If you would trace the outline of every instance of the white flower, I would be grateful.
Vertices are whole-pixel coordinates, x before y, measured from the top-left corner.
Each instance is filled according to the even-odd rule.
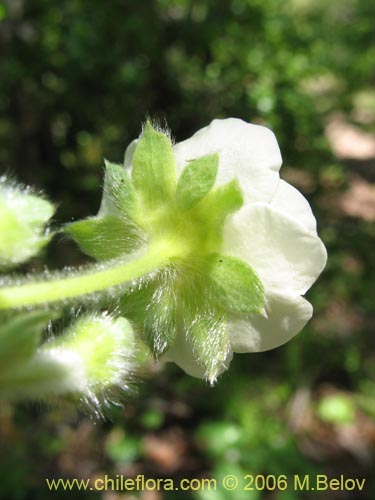
[[[161,358],[166,361],[173,361],[189,374],[197,377],[215,380],[217,374],[225,370],[232,358],[233,353],[258,352],[269,350],[284,344],[300,331],[312,316],[313,308],[303,296],[316,280],[324,268],[327,260],[326,249],[317,234],[315,218],[308,202],[297,190],[279,177],[282,160],[278,144],[273,132],[264,127],[247,123],[240,119],[231,118],[214,121],[185,141],[174,145],[173,149],[178,177],[191,161],[211,154],[218,153],[219,163],[215,186],[219,186],[236,179],[242,191],[244,202],[241,208],[226,218],[221,246],[217,250],[220,254],[238,258],[250,265],[262,282],[265,294],[265,306],[262,314],[227,314],[227,324],[230,346],[225,360],[212,379],[207,373],[207,369],[199,360],[187,332],[180,328],[172,345]],[[131,170],[134,151],[138,141],[132,141],[125,154],[125,167]]]
[[[219,167],[216,183],[222,184],[236,177],[243,191],[244,204],[240,210],[227,218],[224,229],[224,239],[222,253],[242,259],[254,269],[264,286],[266,299],[265,314],[241,316],[232,314],[228,319],[231,350],[238,353],[266,351],[284,344],[300,331],[312,316],[313,309],[310,303],[302,297],[316,280],[325,266],[327,258],[326,250],[316,231],[316,220],[306,199],[293,187],[278,177],[282,161],[277,141],[273,133],[265,127],[249,124],[239,119],[230,118],[222,120],[215,120],[190,138],[174,146],[175,159],[180,174],[189,160],[213,153],[219,153]],[[165,356],[166,360],[173,361],[188,373],[202,378],[204,370],[196,361],[190,345],[185,338],[184,332],[179,332],[177,340]],[[230,352],[227,361],[232,358]]]

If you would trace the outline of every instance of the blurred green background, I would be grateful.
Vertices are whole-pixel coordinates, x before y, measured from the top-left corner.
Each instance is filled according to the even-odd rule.
[[[35,404],[0,406],[0,499],[84,498],[161,500],[165,499],[216,500],[275,499],[279,500],[372,498],[374,482],[370,475],[375,437],[374,416],[374,342],[371,330],[374,326],[374,156],[375,95],[372,83],[375,56],[371,36],[375,5],[371,0],[0,0],[0,171],[13,174],[21,181],[38,187],[59,204],[55,224],[95,214],[100,200],[104,157],[121,163],[126,145],[138,134],[147,115],[167,123],[178,142],[216,118],[233,116],[271,127],[278,138],[284,160],[281,176],[301,190],[309,200],[318,219],[319,232],[328,249],[329,259],[325,272],[307,296],[315,308],[314,318],[292,342],[271,352],[235,356],[230,369],[213,389],[172,366],[158,367],[150,379],[139,383],[138,394],[129,398],[123,409],[113,409],[111,422],[99,423],[64,407],[45,408]],[[154,492],[47,492],[45,477],[94,478],[106,475],[190,478],[253,474],[326,474],[330,477],[366,477],[365,493],[351,492],[240,491]],[[46,255],[51,268],[85,261],[74,246],[58,239]],[[37,260],[24,270],[43,267]]]

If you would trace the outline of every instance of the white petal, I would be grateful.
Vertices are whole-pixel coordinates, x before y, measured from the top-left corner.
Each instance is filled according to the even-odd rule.
[[[255,270],[262,282],[267,292],[276,292],[294,295],[304,294],[315,281],[325,266],[327,255],[324,245],[318,237],[288,216],[265,204],[258,203],[244,206],[237,212],[227,219],[224,229],[224,237],[223,252],[244,260]]]
[[[189,375],[199,378],[205,378],[205,370],[195,359],[192,349],[191,344],[187,342],[183,332],[179,332],[171,348],[161,357],[160,361],[173,362],[181,368]],[[234,353],[230,352],[222,368],[219,372],[218,375],[227,369]]]
[[[305,197],[296,189],[294,187],[281,179],[271,201],[271,206],[280,211],[285,213],[306,227],[307,229],[316,234],[316,220],[309,204]]]
[[[287,342],[302,329],[312,316],[313,309],[310,303],[301,297],[293,297],[285,295],[270,294],[267,300],[267,304],[266,308],[268,319],[261,316],[236,317],[232,317],[229,323],[229,332],[233,351],[241,353],[248,352],[259,352],[269,350],[277,347]]]
[[[134,139],[128,146],[125,152],[124,157],[124,165],[125,169],[130,169],[132,165],[133,156],[138,142],[138,139]]]
[[[280,179],[278,174],[282,161],[278,144],[273,132],[264,127],[247,123],[240,119],[230,118],[229,119],[217,120],[212,121],[210,125],[200,130],[190,138],[174,146],[174,153],[179,174],[189,161],[210,154],[219,153],[219,166],[216,184],[220,185],[237,178],[244,194],[245,202],[264,201],[270,201]]]

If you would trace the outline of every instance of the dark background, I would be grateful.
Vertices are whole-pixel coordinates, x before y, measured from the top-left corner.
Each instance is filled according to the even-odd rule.
[[[63,477],[93,478],[117,474],[175,478],[251,474],[314,474],[367,478],[364,499],[371,496],[370,464],[374,441],[374,343],[370,333],[374,323],[374,154],[375,94],[371,83],[375,52],[371,32],[375,11],[371,0],[108,0],[0,0],[0,172],[12,173],[21,182],[41,188],[58,206],[55,225],[97,213],[100,198],[104,157],[120,163],[127,143],[138,135],[146,116],[168,123],[176,140],[183,140],[215,118],[233,116],[271,127],[278,138],[284,160],[282,176],[305,194],[317,215],[319,232],[328,249],[329,259],[325,272],[307,296],[315,308],[314,318],[292,342],[269,353],[237,355],[214,389],[171,366],[157,368],[151,379],[139,384],[138,395],[126,401],[124,409],[113,409],[111,423],[96,422],[67,408],[44,408],[31,404],[0,406],[0,499],[82,498],[159,500],[163,499],[226,500],[257,499],[293,500],[318,497],[317,492],[228,492],[120,493],[48,492],[44,478]],[[74,246],[57,239],[45,256],[51,268],[85,261]],[[359,492],[320,492],[319,499],[360,499]],[[34,260],[28,268],[41,268],[43,261]]]

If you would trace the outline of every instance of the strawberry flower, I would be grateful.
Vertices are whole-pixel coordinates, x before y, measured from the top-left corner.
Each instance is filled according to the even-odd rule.
[[[228,216],[224,226],[224,235],[220,251],[224,254],[242,259],[252,267],[262,282],[265,294],[264,314],[229,314],[227,319],[230,347],[226,363],[231,359],[231,351],[240,353],[266,351],[277,347],[287,342],[303,328],[312,315],[312,306],[303,296],[316,280],[325,266],[327,258],[325,247],[317,235],[316,220],[307,201],[299,191],[278,176],[282,161],[277,141],[273,133],[265,127],[250,124],[238,119],[215,120],[190,138],[174,146],[174,156],[180,173],[190,159],[213,153],[219,154],[219,165],[216,182],[222,184],[234,178],[238,180],[245,202],[238,211]],[[180,331],[177,340],[166,355],[166,359],[175,362],[188,373],[202,377],[202,369],[192,353],[184,333]]]
[[[288,341],[302,329],[312,315],[312,306],[303,296],[315,281],[325,266],[327,256],[325,248],[316,231],[316,220],[306,199],[293,187],[278,177],[282,161],[275,135],[266,128],[232,118],[213,122],[183,142],[173,145],[168,135],[147,123],[141,137],[129,145],[125,155],[125,167],[107,163],[102,204],[98,216],[68,225],[67,232],[74,237],[84,251],[99,260],[145,257],[148,265],[155,258],[155,266],[122,291],[119,306],[123,314],[129,318],[156,358],[174,362],[189,374],[214,382],[219,374],[227,368],[234,352],[254,352],[272,349]]]

